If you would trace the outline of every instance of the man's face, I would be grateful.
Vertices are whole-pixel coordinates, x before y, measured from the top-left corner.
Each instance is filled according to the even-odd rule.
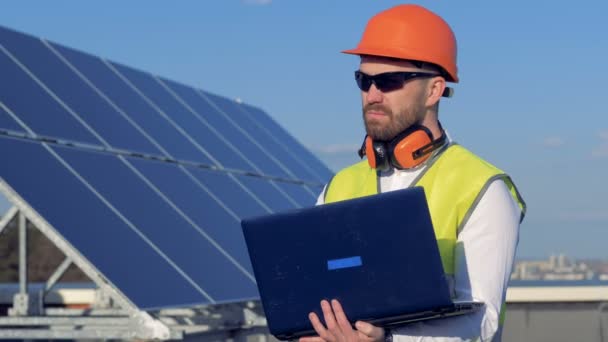
[[[364,122],[367,134],[375,140],[390,140],[413,124],[422,122],[426,113],[426,86],[429,78],[415,78],[405,81],[402,88],[386,92],[380,91],[373,83],[368,91],[362,91],[362,106]],[[369,56],[361,56],[360,71],[368,75],[375,75],[386,72],[405,71],[429,71],[419,69],[409,62]]]

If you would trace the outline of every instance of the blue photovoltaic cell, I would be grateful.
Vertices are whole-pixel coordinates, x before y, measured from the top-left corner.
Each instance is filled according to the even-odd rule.
[[[209,165],[213,164],[210,159],[190,142],[140,96],[103,63],[101,59],[72,50],[58,45],[52,44],[54,48],[90,80],[108,97],[161,146],[165,149],[172,158],[203,163]]]
[[[302,207],[306,207],[313,206],[316,202],[316,197],[304,188],[305,186],[293,183],[283,182],[276,181],[275,183],[293,199]],[[315,194],[317,196],[319,195]]]
[[[28,126],[39,134],[47,136],[59,137],[75,141],[96,144],[100,143],[95,137],[85,130],[83,126],[51,97],[4,52],[0,50],[0,69],[3,80],[0,84],[0,100]],[[0,27],[0,43],[4,47],[4,42],[14,33]]]
[[[185,171],[175,165],[167,163],[130,158],[129,161],[164,194],[201,228],[207,233],[233,257],[252,274],[246,247],[242,234],[239,217],[231,216],[227,210],[207,192],[196,184],[194,180],[187,174],[190,170]],[[215,181],[217,186],[223,190],[230,190],[229,185],[231,181],[228,177],[221,178],[217,177]],[[219,192],[220,197],[227,197],[235,194]],[[179,242],[179,238],[175,237],[175,242]]]
[[[0,130],[5,129],[22,132],[25,131],[4,109],[0,106]]]
[[[314,180],[326,183],[330,180],[334,173],[324,164],[308,150],[283,128],[279,125],[266,113],[257,108],[245,104],[241,106],[250,114],[257,126],[266,131],[271,135],[281,141],[282,146],[288,149],[290,153],[299,159],[315,172],[317,176]]]
[[[62,165],[39,143],[26,142],[0,136],[0,155],[11,156],[11,162],[3,165],[0,176],[7,183],[72,245],[137,305],[142,308],[148,308],[205,303],[210,302],[189,283],[169,264],[130,228],[81,182]]]
[[[269,180],[258,177],[251,176],[235,175],[236,178],[257,196],[275,212],[278,212],[298,207],[286,199],[286,198]]]
[[[113,147],[151,154],[161,154],[158,150],[122,116],[101,97],[56,55],[38,39],[20,34],[10,32],[2,36],[2,44],[62,101],[91,127],[107,142]]]
[[[254,197],[245,191],[242,186],[237,183],[237,178],[227,173],[188,167],[187,170],[196,178],[208,189],[218,197],[233,211],[241,218],[256,216],[264,214],[268,214],[268,210],[264,209],[263,204],[257,202]]]
[[[232,149],[201,121],[203,113],[199,113],[192,111],[177,99],[149,74],[143,73],[117,64],[113,64],[116,69],[131,82],[164,112],[194,140],[220,163],[223,167],[251,171],[255,171],[252,167]]]
[[[296,159],[294,155],[287,150],[283,145],[283,141],[275,137],[266,129],[258,124],[245,110],[246,105],[228,101],[216,96],[209,96],[210,100],[214,102],[219,106],[235,120],[252,137],[267,151],[273,155],[282,165],[291,171],[295,178],[310,181],[318,181],[317,177],[309,171],[306,165]]]
[[[154,191],[124,163],[112,155],[79,151],[75,149],[55,148],[62,157],[109,201],[119,209],[137,227],[206,292],[216,301],[224,301],[247,298],[254,298],[257,294],[257,289],[253,280],[240,270],[215,246],[199,231]],[[208,234],[212,233],[207,225],[201,228]],[[181,181],[175,179],[177,185]],[[182,188],[183,184],[175,186]]]
[[[273,140],[264,131],[260,130],[257,126],[241,109],[241,104],[204,92],[204,96],[218,107],[219,107],[224,114],[229,116],[243,130],[262,147],[264,155],[269,154],[276,160],[272,160],[271,165],[276,165],[280,167],[279,162],[282,167],[287,169],[291,173],[282,173],[287,177],[294,179],[313,180],[313,176],[309,174],[298,165],[296,161],[280,146],[282,142]]]
[[[272,175],[278,175],[284,177],[288,177],[287,173],[274,162],[265,151],[260,148],[243,133],[222,113],[218,112],[216,108],[212,107],[206,99],[200,96],[199,91],[162,78],[163,82],[199,113],[200,113],[209,124],[221,132],[223,136],[235,146],[248,159],[259,169],[265,174]]]

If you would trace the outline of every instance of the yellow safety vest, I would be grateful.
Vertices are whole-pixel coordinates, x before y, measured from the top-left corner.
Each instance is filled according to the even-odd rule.
[[[452,144],[428,162],[429,164],[412,184],[424,188],[438,244],[444,271],[447,275],[454,275],[454,252],[458,234],[464,226],[481,198],[492,182],[497,179],[502,179],[521,208],[521,221],[525,215],[526,205],[509,176],[494,166],[475,155],[460,145]],[[329,203],[349,199],[375,194],[379,193],[379,181],[376,170],[371,168],[365,160],[339,171],[332,179],[326,189],[325,196],[325,203]],[[501,314],[501,324],[504,319],[504,305]]]

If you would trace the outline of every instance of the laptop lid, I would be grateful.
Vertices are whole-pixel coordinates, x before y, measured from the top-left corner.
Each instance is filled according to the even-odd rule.
[[[298,336],[300,332],[313,330],[307,316],[312,310],[323,318],[319,303],[321,299],[338,299],[352,323],[357,320],[377,321],[389,317],[432,310],[452,305],[423,188],[415,187],[376,195],[266,216],[243,220],[242,225],[263,306],[271,333],[276,336]]]

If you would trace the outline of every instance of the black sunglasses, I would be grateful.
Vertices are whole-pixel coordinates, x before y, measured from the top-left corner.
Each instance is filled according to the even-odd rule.
[[[428,77],[441,76],[438,74],[423,72],[388,72],[375,75],[369,75],[357,70],[355,73],[355,77],[358,87],[363,91],[368,91],[373,83],[381,92],[390,92],[402,88],[405,82],[411,79],[423,77]]]

